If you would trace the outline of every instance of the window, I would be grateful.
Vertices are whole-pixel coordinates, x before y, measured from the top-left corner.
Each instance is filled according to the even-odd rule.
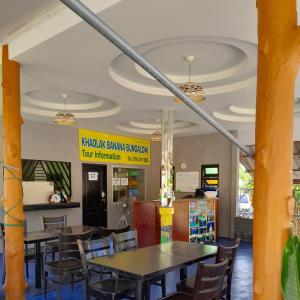
[[[58,191],[62,194],[65,199],[70,199],[72,195],[71,182],[71,163],[69,162],[50,161],[44,160],[38,160],[22,159],[22,181],[27,182],[45,181],[49,182],[53,182],[54,186],[54,191]]]
[[[144,200],[144,169],[124,168],[120,168],[114,167],[113,170],[113,202],[117,202],[126,199],[130,198],[132,200]]]
[[[238,211],[238,215],[241,217],[248,218],[252,218],[253,216],[252,200],[253,194],[254,182],[252,174],[246,170],[246,168],[241,164],[240,163],[239,170],[239,192]]]
[[[213,164],[215,165],[202,165],[201,168],[201,188],[205,191],[216,191],[219,186],[219,165],[217,164]]]

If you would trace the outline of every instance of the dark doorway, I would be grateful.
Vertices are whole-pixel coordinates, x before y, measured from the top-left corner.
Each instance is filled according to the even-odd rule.
[[[83,164],[82,167],[83,189],[83,225],[100,226],[107,227],[107,168],[105,165],[89,164]]]

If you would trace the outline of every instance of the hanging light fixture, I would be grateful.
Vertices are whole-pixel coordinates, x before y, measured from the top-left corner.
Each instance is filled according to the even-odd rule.
[[[66,98],[69,96],[66,94],[62,94],[61,97],[63,98],[64,102],[64,110],[56,114],[54,119],[53,122],[59,125],[70,126],[76,125],[77,124],[77,120],[76,120],[74,115],[70,112],[67,112],[66,109],[66,102],[65,104]]]
[[[184,83],[184,84],[179,86],[179,87],[181,90],[183,92],[193,100],[194,102],[199,103],[205,100],[206,99],[206,95],[203,88],[198,84],[191,81],[191,67],[192,63],[194,60],[194,56],[191,55],[186,57],[186,61],[188,62],[189,70],[189,77],[188,82]],[[175,99],[176,104],[177,103],[182,103],[181,98],[180,100],[177,96]]]
[[[151,141],[156,142],[160,142],[162,138],[161,136],[161,132],[160,131],[157,131],[153,132],[150,138]]]

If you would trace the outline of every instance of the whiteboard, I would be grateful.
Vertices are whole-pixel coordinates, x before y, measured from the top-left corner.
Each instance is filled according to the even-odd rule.
[[[176,172],[176,191],[179,192],[195,192],[195,189],[199,187],[200,184],[199,179],[199,172]]]

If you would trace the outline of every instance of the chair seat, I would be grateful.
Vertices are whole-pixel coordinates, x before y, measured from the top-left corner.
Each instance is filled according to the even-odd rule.
[[[60,265],[60,263],[59,261],[55,261],[47,262],[45,265],[45,269],[47,270],[51,270],[51,272],[56,273],[60,272],[59,271],[59,267],[61,266],[63,272],[67,272],[75,270],[77,271],[82,268],[82,264],[81,261],[75,258],[70,258],[65,260],[63,260]]]
[[[174,293],[167,296],[163,298],[160,299],[162,300],[166,300],[164,299],[173,300],[192,300],[194,297],[186,293],[180,292],[176,292],[178,293]]]
[[[192,295],[194,293],[195,277],[196,276],[191,276],[186,279],[181,281],[176,284],[177,290],[178,292],[182,292],[187,293]],[[227,286],[226,280],[224,280],[224,283],[222,287],[222,290],[221,294],[222,296],[226,294]]]
[[[49,241],[45,244],[47,244],[47,249],[48,247],[51,248],[57,248],[58,250],[59,246],[59,241],[57,240],[52,240],[54,241]]]
[[[113,294],[117,295],[118,294],[122,294],[128,292],[128,291],[136,288],[136,282],[132,280],[122,279],[109,279],[101,281],[95,283],[91,283],[89,286],[90,289],[98,293],[102,293]]]

